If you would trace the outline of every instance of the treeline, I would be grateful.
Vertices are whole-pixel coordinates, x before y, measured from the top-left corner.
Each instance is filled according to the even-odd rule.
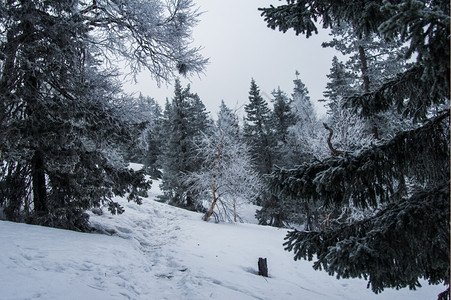
[[[399,41],[383,42],[375,35],[358,40],[352,33],[349,26],[342,26],[332,31],[333,39],[322,46],[335,48],[348,57],[346,62],[334,57],[322,101],[328,109],[327,116],[318,118],[312,105],[308,90],[300,78],[300,73],[296,71],[292,92],[288,94],[279,88],[273,90],[271,99],[264,99],[256,82],[252,79],[244,110],[239,113],[222,102],[216,121],[210,119],[199,97],[190,91],[190,87],[183,88],[177,79],[172,100],[167,100],[163,111],[153,98],[140,96],[137,103],[137,111],[148,114],[144,121],[148,124],[139,139],[139,148],[133,148],[129,156],[146,165],[148,173],[163,179],[161,187],[164,193],[160,200],[174,205],[198,211],[214,208],[214,215],[221,220],[238,220],[237,204],[247,202],[262,206],[255,214],[261,224],[281,227],[301,224],[305,230],[316,230],[335,224],[343,224],[372,214],[372,209],[361,210],[354,206],[332,207],[281,195],[271,189],[271,173],[282,168],[288,168],[333,157],[356,153],[389,140],[399,132],[414,128],[414,124],[409,122],[394,108],[366,117],[361,117],[354,108],[344,105],[349,97],[366,93],[379,88],[385,78],[393,78],[408,68],[409,64],[405,58],[406,49]],[[245,117],[240,121],[238,114]]]

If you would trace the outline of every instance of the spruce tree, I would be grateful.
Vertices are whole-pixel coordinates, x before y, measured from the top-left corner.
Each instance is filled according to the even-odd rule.
[[[374,90],[348,97],[345,102],[363,117],[370,117],[394,107],[407,119],[416,123],[416,128],[400,131],[394,136],[363,150],[328,158],[322,161],[313,161],[289,170],[279,169],[271,175],[272,192],[289,198],[322,203],[329,206],[344,207],[351,205],[360,208],[379,208],[378,212],[364,218],[310,232],[292,231],[287,235],[286,250],[294,251],[295,259],[315,259],[314,269],[323,269],[339,278],[360,277],[366,278],[372,290],[377,293],[388,287],[414,289],[420,286],[418,279],[425,278],[432,284],[444,283],[449,286],[449,197],[450,178],[449,163],[449,14],[450,4],[446,1],[349,1],[345,2],[329,1],[290,1],[285,5],[260,9],[269,27],[279,29],[284,32],[291,28],[298,34],[302,33],[308,36],[317,31],[315,20],[321,19],[325,28],[333,28],[344,22],[349,23],[357,36],[368,36],[375,33],[383,38],[409,44],[407,56],[415,54],[417,59],[410,67],[391,78],[386,79]],[[450,288],[439,297],[446,300]]]
[[[327,105],[329,108],[329,114],[333,114],[337,110],[339,109],[340,103],[341,99],[351,96],[357,92],[354,86],[356,79],[355,74],[348,70],[343,62],[341,62],[335,55],[332,60],[332,64],[329,75],[326,75],[329,80],[326,85],[325,92],[324,90],[323,94],[326,99],[320,101],[327,101]]]
[[[160,169],[161,167],[157,162],[158,155],[161,151],[162,136],[161,135],[162,111],[161,107],[156,100],[150,97],[145,97],[140,93],[138,98],[131,100],[129,105],[125,106],[122,111],[127,114],[129,119],[136,123],[136,134],[134,137],[134,141],[129,145],[127,153],[127,160],[138,163],[145,165],[146,173],[154,177],[161,177]],[[127,110],[126,108],[131,105],[131,107]]]
[[[245,107],[246,117],[245,115],[244,135],[250,147],[251,155],[257,170],[260,174],[269,174],[272,170],[274,159],[274,145],[275,147],[274,131],[271,112],[267,103],[260,94],[259,88],[254,79],[252,79],[249,94],[249,103]]]
[[[207,132],[209,123],[205,107],[201,101],[197,94],[191,93],[189,85],[183,89],[178,78],[175,82],[174,96],[171,102],[167,101],[164,112],[162,128],[162,133],[165,138],[162,145],[162,151],[159,157],[159,162],[162,166],[163,171],[161,187],[164,192],[160,199],[172,205],[193,210],[203,210],[192,191],[188,191],[188,183],[184,182],[184,177],[190,172],[194,172],[200,169],[203,159],[202,155],[196,152],[196,146],[203,134]]]
[[[291,110],[291,106],[292,100],[288,98],[288,96],[279,88],[272,92],[274,105],[273,116],[275,131],[276,139],[278,142],[283,144],[287,142],[288,128],[295,123],[294,116]]]
[[[318,148],[322,146],[319,132],[323,132],[319,127],[315,111],[311,102],[308,89],[299,77],[299,72],[296,71],[296,78],[293,82],[294,86],[292,95],[291,108],[294,118],[294,124],[287,129],[289,133],[287,146],[288,150],[287,163],[294,165],[304,162],[310,159],[319,152]]]
[[[348,88],[354,88],[354,92],[368,92],[379,88],[383,81],[404,70],[407,65],[405,58],[406,50],[399,38],[394,38],[390,40],[381,39],[376,33],[361,35],[356,34],[351,26],[345,22],[331,28],[332,40],[322,44],[323,47],[329,47],[334,48],[347,58],[345,65],[348,71],[346,79],[350,79],[351,74],[353,81]]]
[[[334,38],[330,41],[322,44],[323,47],[333,47],[348,58],[344,66],[346,71],[331,76],[342,76],[338,83],[332,81],[328,88],[334,89],[343,89],[343,83],[347,82],[348,87],[346,91],[341,91],[347,95],[367,93],[378,89],[384,81],[391,79],[399,73],[404,71],[408,65],[406,61],[405,56],[407,49],[402,43],[399,38],[394,38],[389,41],[379,38],[376,33],[365,35],[356,35],[350,25],[342,22],[339,26],[332,28],[331,34]],[[374,139],[378,140],[392,134],[389,124],[393,122],[392,117],[396,118],[394,109],[389,110],[363,118],[359,121],[366,124],[368,133],[372,135]],[[346,98],[341,97],[334,100],[330,99],[329,106],[331,109],[336,108],[331,112],[339,118],[343,113],[340,103],[343,105]],[[331,72],[337,71],[333,65]],[[331,96],[337,96],[337,90]],[[349,111],[343,115],[352,115]],[[337,67],[342,67],[343,65],[334,64]],[[336,104],[332,101],[338,101]]]

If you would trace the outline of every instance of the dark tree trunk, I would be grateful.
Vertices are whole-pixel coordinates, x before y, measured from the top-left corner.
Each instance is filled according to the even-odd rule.
[[[44,158],[42,150],[36,150],[33,156],[31,163],[32,170],[31,171],[32,181],[33,199],[34,209],[35,213],[41,214],[45,214],[48,212],[47,197],[46,184],[45,177]]]
[[[5,178],[5,185],[0,191],[0,197],[7,200],[4,206],[4,212],[7,220],[14,221],[20,221],[20,215],[21,207],[26,196],[26,184],[24,178],[23,169],[21,163],[16,163],[18,164],[14,167],[10,165],[8,168],[8,172]]]
[[[368,66],[367,59],[364,48],[361,46],[358,47],[359,51],[359,57],[361,64],[361,68],[363,83],[363,89],[365,93],[369,92],[370,88],[370,80],[368,74]]]
[[[375,123],[374,125],[373,123],[372,132],[374,139],[379,140],[379,132],[378,127]]]
[[[313,229],[312,220],[312,216],[311,211],[307,202],[304,202],[304,208],[306,215],[306,222],[304,230],[307,231],[311,231]]]
[[[368,68],[368,64],[366,54],[364,48],[361,46],[358,47],[359,51],[359,57],[361,64],[361,68],[363,83],[363,91],[367,94],[370,90],[370,79],[368,73],[369,72]],[[372,132],[374,139],[378,140],[379,138],[378,128],[376,124],[373,122]]]
[[[323,123],[324,128],[329,131],[329,135],[327,139],[327,143],[330,151],[331,153],[331,155],[336,156],[341,155],[345,152],[335,149],[332,144],[331,139],[333,135],[333,130],[325,123]]]

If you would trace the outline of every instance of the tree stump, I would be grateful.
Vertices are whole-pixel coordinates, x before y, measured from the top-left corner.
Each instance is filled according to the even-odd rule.
[[[258,275],[265,276],[263,277],[268,277],[268,273],[267,260],[266,258],[259,258],[258,261]]]

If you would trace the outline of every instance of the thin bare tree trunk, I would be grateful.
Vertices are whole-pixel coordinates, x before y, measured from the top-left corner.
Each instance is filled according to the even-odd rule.
[[[220,144],[218,148],[218,153],[216,158],[215,169],[212,180],[212,190],[213,200],[211,206],[209,210],[205,215],[203,219],[204,221],[208,221],[209,217],[210,218],[213,213],[218,199],[217,200],[216,191],[216,176],[218,172],[219,168],[219,164],[222,152],[224,136],[222,136],[221,139]]]
[[[233,203],[234,217],[234,221],[236,224],[237,220],[236,205],[236,201],[235,199]]]

